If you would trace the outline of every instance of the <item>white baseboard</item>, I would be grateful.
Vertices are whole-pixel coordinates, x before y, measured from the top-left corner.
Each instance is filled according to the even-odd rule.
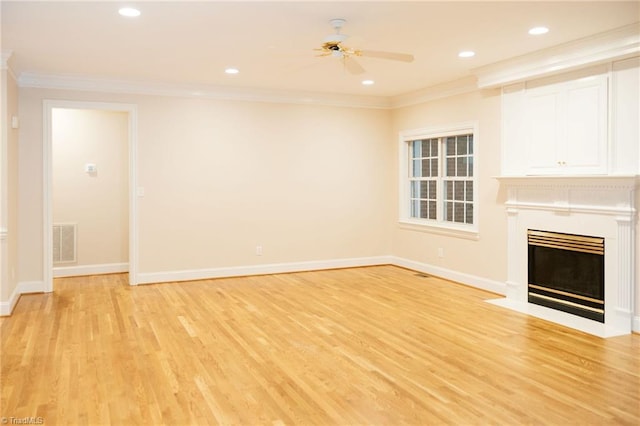
[[[389,264],[407,268],[441,277],[447,279],[500,294],[506,294],[506,285],[491,280],[393,256],[376,256],[372,257],[354,258],[288,263],[272,264],[188,270],[145,273],[138,274],[138,284],[160,283],[243,276],[284,273],[356,267],[383,265]],[[54,268],[54,277],[126,272],[128,264],[93,265],[78,267],[72,267]],[[44,292],[44,282],[26,282],[19,284],[8,302],[0,302],[0,315],[10,315],[21,293]]]
[[[640,316],[635,316],[633,320],[632,330],[637,333],[640,333]]]
[[[238,267],[203,269],[192,270],[172,271],[153,273],[139,273],[137,277],[138,284],[143,284],[194,280],[229,277],[271,274],[317,270],[356,267],[381,265],[392,263],[390,256],[378,256],[376,257],[337,259],[318,261],[257,265]]]
[[[10,316],[13,311],[18,300],[20,295],[19,290],[19,286],[16,287],[9,298],[9,300],[0,302],[0,316]]]
[[[18,284],[10,296],[8,301],[4,301],[0,302],[0,316],[6,316],[11,315],[19,299],[20,295],[24,294],[33,293],[39,293],[44,292],[44,281],[32,281],[30,282],[22,282]]]
[[[394,256],[390,256],[390,260],[388,263],[414,270],[474,287],[498,294],[505,295],[507,290],[507,286],[505,282],[500,282],[456,271],[415,261]]]
[[[115,273],[121,273],[128,272],[129,268],[128,263],[115,263],[111,264],[83,265],[78,266],[58,267],[53,267],[53,277],[69,277],[76,276],[95,275]]]
[[[235,267],[144,273],[138,274],[138,284],[144,284],[196,280],[203,279],[283,273],[342,268],[382,265],[388,264],[406,268],[436,276],[502,295],[506,295],[507,287],[506,283],[496,281],[432,265],[394,256],[378,256],[374,257],[338,259],[319,261],[258,265]],[[78,267],[54,268],[55,277],[63,276],[127,272],[128,264],[124,264],[94,265]],[[21,294],[44,292],[44,283],[40,281],[20,282],[13,292],[8,301],[0,301],[0,316],[6,316],[11,314]],[[640,333],[640,316],[635,316],[633,320],[633,331]]]
[[[504,283],[419,262],[393,256],[377,256],[375,257],[340,259],[291,263],[272,264],[237,267],[188,270],[138,274],[138,283],[142,284],[185,281],[205,279],[256,275],[294,272],[329,269],[382,265],[388,264],[403,267],[454,281],[505,296],[507,287]]]

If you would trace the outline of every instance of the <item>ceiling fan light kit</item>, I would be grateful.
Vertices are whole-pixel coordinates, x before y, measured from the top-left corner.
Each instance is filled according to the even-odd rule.
[[[318,56],[330,56],[342,59],[346,70],[352,74],[363,74],[365,70],[355,59],[355,57],[368,57],[406,62],[412,62],[414,58],[413,55],[405,53],[354,49],[341,44],[348,39],[347,35],[341,34],[341,30],[347,21],[341,18],[331,19],[330,23],[336,32],[324,38],[323,43],[320,48],[314,49],[321,52]]]

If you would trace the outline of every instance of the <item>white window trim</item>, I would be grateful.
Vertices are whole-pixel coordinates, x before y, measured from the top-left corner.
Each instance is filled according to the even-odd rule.
[[[478,220],[479,216],[478,183],[479,179],[478,174],[479,167],[478,154],[479,133],[477,120],[472,122],[465,122],[442,126],[437,126],[401,131],[399,137],[398,159],[399,163],[399,225],[401,229],[425,232],[449,236],[476,240],[479,239],[479,227]],[[410,205],[409,154],[409,141],[420,139],[436,138],[459,135],[465,133],[473,133],[473,162],[474,166],[473,173],[473,197],[474,201],[473,224],[461,224],[449,222],[443,220],[419,219],[411,217]],[[439,192],[438,197],[444,197]]]

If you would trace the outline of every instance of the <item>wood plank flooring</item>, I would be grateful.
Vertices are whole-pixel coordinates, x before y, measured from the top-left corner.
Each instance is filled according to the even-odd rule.
[[[393,266],[372,267],[128,287],[125,274],[56,279],[54,293],[23,296],[11,317],[1,319],[1,415],[8,419],[41,418],[46,425],[105,424],[195,425],[218,424],[261,425],[314,424],[320,425],[545,424],[556,425],[579,424],[640,425],[640,335],[601,339],[483,302],[498,296]]]

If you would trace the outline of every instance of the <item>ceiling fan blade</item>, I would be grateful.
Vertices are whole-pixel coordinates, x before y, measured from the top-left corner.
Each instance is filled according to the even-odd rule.
[[[377,58],[393,60],[407,62],[412,62],[414,59],[413,55],[409,54],[401,53],[380,51],[366,50],[360,50],[356,52],[358,56],[372,57]]]
[[[344,63],[345,68],[352,74],[362,74],[366,71],[365,70],[353,57],[349,57],[345,56],[343,61]]]

